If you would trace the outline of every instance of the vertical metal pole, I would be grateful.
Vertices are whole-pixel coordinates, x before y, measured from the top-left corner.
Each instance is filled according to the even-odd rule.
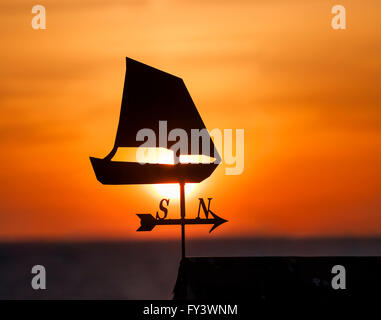
[[[181,224],[181,229],[182,247],[182,257],[184,260],[185,256],[185,225],[184,221],[185,217],[185,192],[184,190],[185,184],[186,183],[182,182],[180,184],[180,207],[181,219],[183,220]]]

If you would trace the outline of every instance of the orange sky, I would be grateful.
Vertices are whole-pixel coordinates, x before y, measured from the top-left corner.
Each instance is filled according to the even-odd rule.
[[[331,8],[337,1],[275,1],[127,0],[43,1],[47,11],[47,30],[36,31],[31,28],[31,9],[35,2],[23,0],[3,0],[0,6],[0,145],[0,238],[8,240],[26,238],[150,238],[179,237],[177,227],[160,227],[149,233],[135,233],[139,223],[136,213],[155,213],[161,198],[150,186],[103,186],[96,180],[88,156],[106,156],[113,146],[120,108],[125,68],[124,57],[128,56],[183,78],[202,117],[208,128],[245,128],[245,169],[241,176],[226,176],[221,165],[211,177],[199,185],[187,199],[187,217],[196,216],[198,196],[213,197],[211,209],[230,221],[212,232],[212,237],[239,236],[362,236],[381,235],[381,22],[379,18],[381,4],[376,1],[339,1],[347,10],[347,30],[337,32],[330,27]],[[187,232],[192,236],[209,236],[207,226],[191,226]],[[174,198],[168,214],[176,218],[180,212]]]

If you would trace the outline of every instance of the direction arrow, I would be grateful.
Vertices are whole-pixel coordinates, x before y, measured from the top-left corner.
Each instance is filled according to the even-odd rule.
[[[157,225],[171,225],[194,224],[213,224],[213,225],[209,232],[213,231],[216,227],[228,221],[222,218],[221,218],[212,212],[210,210],[209,213],[215,218],[211,219],[203,219],[199,218],[191,219],[156,219],[150,214],[136,214],[141,220],[141,226],[136,231],[150,231]]]

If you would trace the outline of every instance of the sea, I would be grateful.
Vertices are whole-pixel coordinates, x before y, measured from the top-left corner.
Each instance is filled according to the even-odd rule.
[[[0,299],[164,299],[172,299],[181,255],[181,243],[175,240],[145,241],[103,241],[52,242],[10,242],[0,243]],[[245,238],[243,239],[196,239],[187,241],[187,256],[225,257],[230,256],[381,256],[381,238],[280,238]],[[34,276],[31,271],[34,265],[44,266],[46,274],[46,290],[33,290],[31,283]]]

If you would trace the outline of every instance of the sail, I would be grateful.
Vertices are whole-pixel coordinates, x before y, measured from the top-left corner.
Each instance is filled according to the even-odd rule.
[[[126,74],[119,122],[114,149],[108,157],[115,153],[117,147],[138,147],[142,145],[143,141],[137,141],[136,137],[139,130],[144,129],[152,129],[156,136],[155,143],[148,147],[163,147],[169,149],[177,142],[166,139],[159,139],[159,121],[166,121],[166,138],[172,129],[183,129],[187,134],[188,140],[188,155],[202,154],[219,159],[219,155],[208,133],[207,136],[209,140],[210,150],[203,150],[201,139],[199,141],[199,148],[191,148],[192,129],[206,129],[205,125],[182,79],[129,58],[126,58]]]

